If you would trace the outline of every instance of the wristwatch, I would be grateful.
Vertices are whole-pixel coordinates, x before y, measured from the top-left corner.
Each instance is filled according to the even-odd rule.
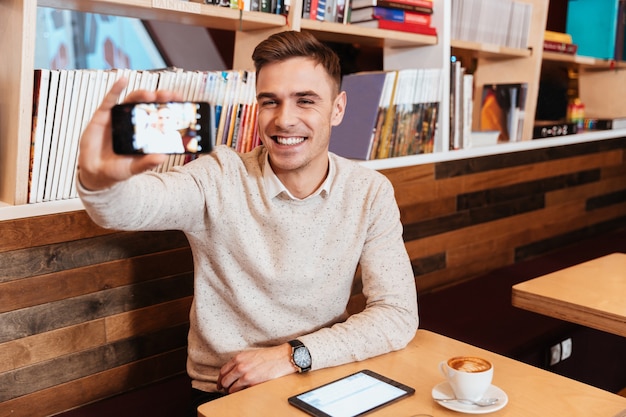
[[[288,342],[291,345],[292,349],[291,361],[298,369],[300,373],[309,371],[311,369],[312,359],[309,351],[303,343],[296,339]]]

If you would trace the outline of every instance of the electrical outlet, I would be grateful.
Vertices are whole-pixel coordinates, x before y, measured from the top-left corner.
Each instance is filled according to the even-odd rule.
[[[552,366],[560,362],[561,358],[561,343],[554,345],[550,348],[550,366]]]
[[[561,342],[561,360],[563,360],[567,359],[571,356],[572,352],[572,340],[571,338],[567,338]]]

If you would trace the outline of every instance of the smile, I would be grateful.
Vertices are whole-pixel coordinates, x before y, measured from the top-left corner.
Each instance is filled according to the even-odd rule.
[[[291,137],[273,136],[272,138],[278,143],[282,145],[296,145],[302,143],[305,139],[305,137]]]

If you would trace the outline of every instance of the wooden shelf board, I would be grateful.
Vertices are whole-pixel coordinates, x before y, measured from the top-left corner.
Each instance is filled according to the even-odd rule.
[[[329,41],[336,41],[339,39],[345,43],[354,43],[379,47],[410,47],[432,45],[437,45],[437,37],[405,32],[372,28],[361,27],[354,25],[318,21],[307,19],[302,19],[301,24],[301,29],[306,31],[313,32],[318,39]]]
[[[626,68],[626,62],[622,61],[616,61],[585,56],[578,55],[564,54],[556,52],[543,51],[543,60],[566,63],[573,65],[571,66],[583,67],[589,70],[597,70],[602,71],[616,69],[622,69]]]
[[[287,26],[287,16],[258,12],[244,12],[240,21],[239,10],[192,2],[186,2],[178,0],[134,0],[129,2],[122,0],[39,0],[37,5],[49,7],[74,10],[83,12],[107,14],[138,18],[145,20],[152,20],[167,21],[185,24],[210,27],[215,29],[230,30],[236,31],[240,30],[247,31]]]
[[[480,57],[489,58],[495,58],[508,59],[518,57],[530,57],[532,54],[532,49],[522,49],[506,47],[492,44],[485,44],[460,40],[451,40],[451,47],[461,49],[472,51]]]

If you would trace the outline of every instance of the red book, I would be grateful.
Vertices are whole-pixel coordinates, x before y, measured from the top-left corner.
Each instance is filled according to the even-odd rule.
[[[381,19],[377,19],[379,29],[384,29],[416,33],[425,35],[436,36],[437,34],[436,28],[430,26],[412,23],[404,22],[398,22]]]
[[[555,52],[573,55],[577,53],[578,46],[575,44],[548,40],[544,40],[543,49],[544,51]]]

